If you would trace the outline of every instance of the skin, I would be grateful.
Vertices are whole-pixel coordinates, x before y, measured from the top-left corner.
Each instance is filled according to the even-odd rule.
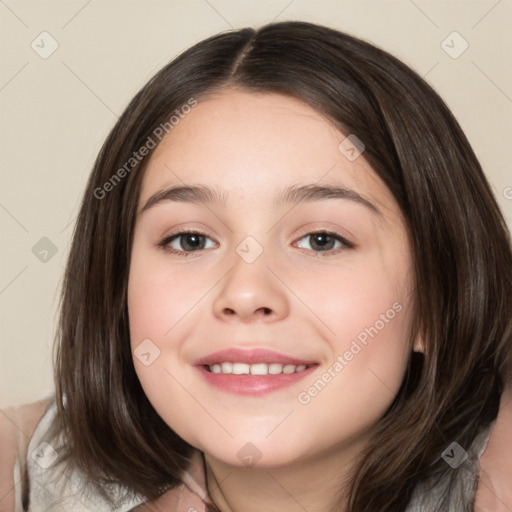
[[[346,137],[319,114],[301,101],[276,94],[258,94],[228,90],[204,99],[169,133],[152,155],[142,183],[129,278],[128,299],[132,350],[147,338],[160,350],[159,356],[147,366],[134,356],[135,368],[146,395],[165,422],[185,440],[205,453],[209,491],[222,511],[296,510],[325,511],[332,505],[336,491],[349,472],[378,419],[383,415],[398,391],[412,350],[421,350],[421,344],[410,339],[412,308],[410,251],[403,219],[393,196],[362,157],[350,162],[337,147]],[[267,348],[296,358],[317,361],[316,371],[299,383],[261,396],[241,396],[210,386],[192,363],[199,357],[230,347],[243,348]],[[307,183],[338,185],[357,192],[377,208],[379,213],[357,202],[339,198],[274,206],[273,195],[287,185]],[[306,405],[296,399],[326,372],[363,330],[374,324],[397,302],[402,308]],[[226,205],[166,201],[140,212],[150,196],[168,186],[199,184],[226,189]],[[157,244],[180,228],[204,233],[205,248],[186,257],[162,250]],[[336,232],[355,246],[351,248],[337,241],[329,251],[321,251],[308,234],[318,230]],[[264,250],[254,262],[248,264],[235,250],[247,236],[253,237]],[[249,469],[236,454],[250,441],[262,458]],[[167,245],[183,252],[186,241],[178,237]]]

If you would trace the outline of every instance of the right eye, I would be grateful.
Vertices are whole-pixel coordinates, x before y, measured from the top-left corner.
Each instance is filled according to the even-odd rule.
[[[189,256],[190,253],[199,251],[212,247],[206,247],[206,240],[213,240],[202,233],[195,231],[182,231],[169,236],[168,236],[161,241],[158,245],[162,250],[181,256]]]

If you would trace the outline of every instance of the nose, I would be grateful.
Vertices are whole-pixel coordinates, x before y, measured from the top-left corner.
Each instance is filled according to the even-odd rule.
[[[285,286],[277,276],[274,269],[269,268],[267,260],[261,255],[255,262],[248,263],[236,254],[233,267],[219,285],[217,294],[213,303],[213,311],[215,316],[224,321],[249,323],[254,322],[273,322],[285,318],[289,313],[289,302]]]

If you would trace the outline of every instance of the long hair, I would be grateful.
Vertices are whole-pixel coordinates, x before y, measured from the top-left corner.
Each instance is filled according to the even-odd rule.
[[[423,338],[425,356],[412,356],[402,387],[388,411],[380,421],[352,476],[348,502],[348,511],[404,512],[416,485],[431,477],[452,478],[458,473],[440,459],[440,454],[454,440],[465,448],[496,416],[503,382],[510,378],[512,275],[512,258],[509,233],[482,169],[462,130],[442,100],[424,80],[397,59],[373,45],[330,28],[303,22],[285,22],[221,33],[191,47],[159,71],[132,100],[108,136],[95,163],[86,188],[74,233],[61,296],[61,309],[55,354],[55,371],[57,412],[52,431],[61,435],[67,449],[59,461],[82,471],[99,490],[113,483],[152,499],[179,483],[193,449],[164,423],[147,399],[135,373],[130,346],[127,307],[127,280],[140,185],[148,159],[139,151],[160,126],[170,130],[170,119],[177,111],[211,93],[235,86],[245,91],[286,94],[304,101],[346,134],[355,134],[365,145],[364,157],[391,191],[402,212],[410,240],[414,277],[415,334]]]

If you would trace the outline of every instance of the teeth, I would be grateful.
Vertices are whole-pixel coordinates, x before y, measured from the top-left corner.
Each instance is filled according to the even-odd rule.
[[[268,365],[264,363],[259,363],[257,364],[252,364],[250,367],[250,371],[251,375],[264,375],[268,374]]]
[[[234,363],[232,367],[232,373],[235,374],[239,375],[244,374],[249,374],[250,372],[250,365],[242,363]]]
[[[269,365],[268,366],[268,373],[271,374],[278,374],[282,373],[283,365],[281,364],[274,363]]]
[[[287,374],[291,374],[295,372],[295,365],[285,365],[283,368],[283,373]]]
[[[232,373],[233,368],[233,364],[228,362],[224,363],[222,363],[221,368],[221,373],[229,374]]]
[[[308,367],[305,365],[291,365],[293,364],[284,365],[277,363],[257,363],[253,364],[224,362],[214,364],[208,367],[210,372],[219,374],[252,375],[264,375],[291,374],[303,371]]]

